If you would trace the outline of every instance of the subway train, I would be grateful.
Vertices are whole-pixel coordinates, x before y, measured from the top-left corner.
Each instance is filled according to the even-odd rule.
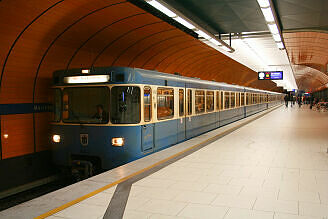
[[[148,70],[124,67],[97,67],[90,69],[72,69],[53,72],[53,100],[54,106],[51,138],[53,147],[53,157],[56,165],[70,167],[78,166],[85,169],[90,176],[95,168],[110,169],[171,146],[204,133],[270,108],[281,103],[283,96],[279,93],[245,87],[181,76],[177,74],[169,74]]]

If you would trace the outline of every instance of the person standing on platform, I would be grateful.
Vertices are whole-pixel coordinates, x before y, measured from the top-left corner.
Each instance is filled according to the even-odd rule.
[[[299,108],[301,108],[302,102],[302,97],[300,96],[298,96],[298,100],[297,98],[298,102]]]
[[[289,99],[288,95],[286,94],[284,98],[285,103],[286,107],[288,107],[288,103]]]
[[[310,101],[310,109],[312,109],[314,100],[314,98],[311,94]]]

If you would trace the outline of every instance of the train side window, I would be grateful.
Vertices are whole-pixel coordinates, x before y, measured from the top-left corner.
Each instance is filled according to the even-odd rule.
[[[250,102],[249,99],[250,101],[249,94],[250,93],[246,93],[246,106],[250,104]]]
[[[235,92],[231,92],[230,97],[231,108],[234,108],[235,106]]]
[[[195,93],[195,111],[197,114],[205,112],[205,91],[201,90],[196,90]]]
[[[114,124],[136,124],[140,122],[141,118],[141,89],[136,86],[114,86],[111,90],[110,114],[111,122]]]
[[[224,105],[225,109],[229,109],[230,107],[230,99],[229,101],[230,97],[230,92],[224,92],[225,101]]]
[[[179,89],[179,116],[184,116],[184,91],[183,89]]]
[[[241,102],[241,106],[244,106],[245,104],[245,93],[243,92],[241,93],[240,94]]]
[[[236,94],[236,107],[239,107],[240,105],[240,94],[238,91]]]
[[[220,91],[216,91],[216,109],[219,110],[221,109],[220,102]]]
[[[147,122],[151,121],[152,115],[152,101],[151,88],[149,87],[144,87],[144,121]]]
[[[224,92],[222,91],[220,91],[220,110],[221,110],[225,109],[223,108],[224,106]]]
[[[207,91],[206,94],[206,110],[207,112],[211,112],[214,111],[214,92],[212,91]]]
[[[158,88],[157,91],[157,117],[160,121],[161,120],[172,118],[174,117],[174,90],[171,88]]]
[[[187,93],[187,103],[188,111],[188,115],[192,115],[192,104],[193,106],[192,101],[193,103],[192,98],[192,90],[189,89]]]

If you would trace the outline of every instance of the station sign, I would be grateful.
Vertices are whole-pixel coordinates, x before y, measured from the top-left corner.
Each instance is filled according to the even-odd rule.
[[[283,80],[283,71],[260,71],[262,72],[258,72],[258,80]]]

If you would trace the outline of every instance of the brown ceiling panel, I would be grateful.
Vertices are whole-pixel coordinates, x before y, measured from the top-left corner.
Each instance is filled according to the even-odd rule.
[[[176,67],[178,67],[182,65],[193,57],[198,57],[201,55],[206,54],[210,52],[207,48],[201,48],[197,47],[195,48],[191,48],[189,51],[189,52],[179,54],[174,60],[167,60],[167,64],[163,64],[162,70],[163,68],[163,72],[171,72],[170,69],[172,68],[172,64],[174,64],[175,65],[173,70],[177,70]]]
[[[169,63],[171,64],[167,67],[166,66],[165,72],[170,72],[175,71],[181,73],[185,71],[183,70],[191,64],[199,60],[205,58],[203,57],[208,57],[216,53],[214,50],[208,50],[207,48],[205,53],[202,48],[202,52],[193,54],[189,54],[192,56],[187,56],[182,60],[178,62]]]
[[[283,34],[285,42],[288,55],[292,63],[296,81],[299,88],[307,91],[311,91],[328,83],[327,71],[328,55],[327,51],[328,49],[328,33],[318,32],[295,32],[291,33],[287,32]]]

